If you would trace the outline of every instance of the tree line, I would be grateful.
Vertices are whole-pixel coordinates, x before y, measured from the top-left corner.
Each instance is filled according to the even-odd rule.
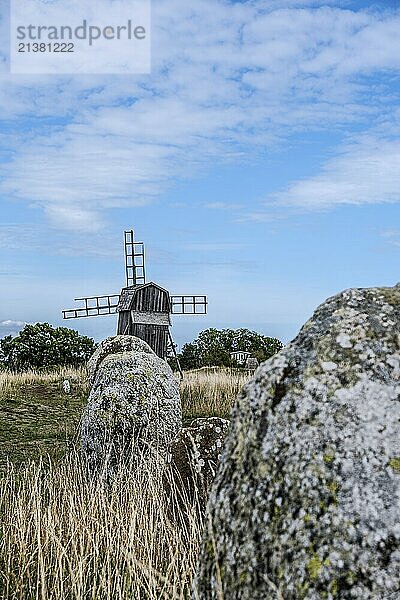
[[[94,340],[66,327],[54,327],[47,323],[38,323],[34,325],[27,324],[15,338],[10,335],[0,339],[0,367],[12,371],[22,371],[30,369],[47,368],[62,366],[78,366],[86,363],[95,350],[96,345]],[[182,352],[178,355],[182,368],[186,370],[198,368],[205,366],[238,366],[231,358],[231,352],[238,351],[247,351],[260,362],[263,362],[282,348],[282,343],[276,338],[268,337],[247,329],[226,329],[220,330],[211,328],[201,332],[194,341],[183,346]]]

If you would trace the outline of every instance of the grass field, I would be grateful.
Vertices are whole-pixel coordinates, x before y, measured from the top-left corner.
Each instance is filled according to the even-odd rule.
[[[47,373],[30,372],[16,375],[0,373],[0,468],[3,468],[8,456],[16,465],[26,460],[48,455],[53,459],[57,459],[64,455],[67,449],[78,441],[80,420],[89,392],[89,388],[85,370],[64,369]],[[243,372],[220,369],[201,369],[186,373],[181,386],[181,394],[184,420],[205,416],[215,416],[228,417],[234,399],[248,376]],[[62,381],[69,379],[71,386],[71,394],[65,394],[62,389]]]
[[[79,453],[79,422],[89,391],[85,370],[61,370],[49,373],[0,374],[0,599],[8,600],[169,600],[190,598],[190,589],[203,527],[202,519],[195,507],[190,507],[179,517],[172,518],[162,484],[161,465],[156,463],[131,477],[115,481],[112,487],[106,489],[100,484],[91,484],[85,477]],[[184,420],[213,415],[228,417],[234,398],[248,377],[245,373],[218,369],[202,369],[187,373],[181,387]],[[71,394],[65,394],[61,388],[64,378],[71,382]],[[174,494],[174,484],[171,480],[169,487]]]
[[[81,414],[89,393],[85,370],[64,369],[48,373],[29,372],[16,375],[0,373],[0,468],[3,468],[8,456],[16,465],[25,460],[48,454],[53,458],[61,457],[74,440],[78,430]],[[64,394],[61,386],[64,379],[71,381],[71,394]]]

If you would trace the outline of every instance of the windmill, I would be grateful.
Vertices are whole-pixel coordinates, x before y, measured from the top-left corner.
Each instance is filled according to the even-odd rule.
[[[174,356],[177,360],[175,345],[170,332],[171,320],[171,315],[194,315],[207,314],[207,296],[189,295],[170,295],[166,289],[152,282],[146,283],[145,268],[145,256],[144,243],[135,241],[134,230],[124,231],[125,265],[126,285],[119,294],[85,297],[74,299],[81,304],[75,308],[62,310],[64,319],[73,319],[114,314],[118,314],[117,335],[133,335],[146,341],[158,356],[164,359]],[[179,370],[180,366],[177,359]]]

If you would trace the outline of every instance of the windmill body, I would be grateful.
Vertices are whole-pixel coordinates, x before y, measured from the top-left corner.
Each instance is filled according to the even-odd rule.
[[[79,298],[75,299],[82,304],[78,307],[63,311],[63,319],[70,319],[113,314],[118,314],[117,334],[135,336],[146,341],[158,356],[165,359],[176,354],[170,331],[171,324],[171,314],[201,315],[207,312],[207,296],[173,296],[164,288],[153,282],[145,283],[145,258],[143,242],[134,242],[134,231],[126,231],[124,236],[125,244],[125,261],[126,285],[119,294]]]
[[[171,305],[169,292],[151,281],[150,283],[136,286],[132,286],[124,288],[121,293],[117,311],[119,315],[117,333],[121,335],[132,335],[142,339],[148,343],[156,353],[160,357],[164,358],[167,353],[169,338],[168,334],[171,323]]]

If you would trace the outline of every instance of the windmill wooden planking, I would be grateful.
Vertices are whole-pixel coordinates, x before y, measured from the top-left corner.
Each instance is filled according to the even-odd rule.
[[[207,297],[202,295],[172,295],[164,288],[153,282],[146,283],[145,266],[145,254],[144,243],[135,241],[133,230],[124,232],[125,263],[126,285],[119,294],[85,297],[75,299],[81,306],[63,311],[63,319],[72,319],[113,314],[118,314],[117,334],[135,336],[146,341],[158,356],[164,359],[176,354],[170,331],[171,324],[171,314],[178,315],[204,315],[207,311]]]

